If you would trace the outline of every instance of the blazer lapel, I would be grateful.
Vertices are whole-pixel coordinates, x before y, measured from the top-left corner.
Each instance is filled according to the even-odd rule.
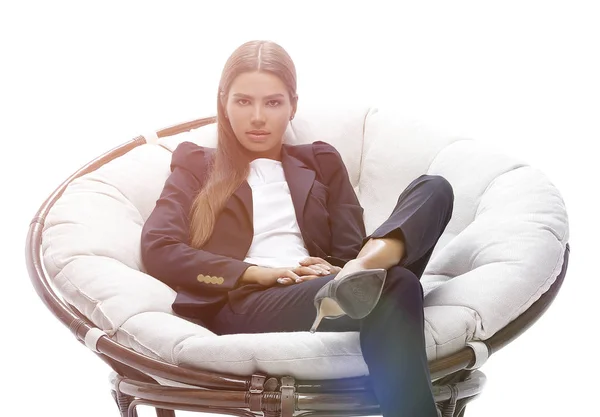
[[[304,224],[304,209],[311,188],[314,182],[316,176],[314,171],[309,168],[302,162],[288,153],[285,144],[282,149],[282,164],[286,180],[287,181],[293,203],[298,224],[304,238],[306,240]]]
[[[237,203],[241,205],[246,216],[251,225],[253,222],[253,208],[252,191],[247,181],[243,181],[242,183],[234,193],[233,196],[237,199]],[[226,206],[228,206],[234,202],[230,199]],[[236,211],[234,207],[230,207],[235,211]]]
[[[298,224],[305,240],[307,239],[304,230],[304,209],[311,188],[316,177],[316,173],[301,161],[288,153],[285,145],[283,145],[281,154],[284,173],[290,192]],[[253,224],[253,210],[252,191],[247,181],[244,181],[233,194],[234,198],[229,200],[226,206],[234,211],[239,210],[243,207],[245,213],[250,224]]]

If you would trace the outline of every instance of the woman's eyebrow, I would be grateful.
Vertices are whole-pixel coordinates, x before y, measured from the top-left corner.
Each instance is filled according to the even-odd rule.
[[[241,93],[235,93],[234,92],[233,97],[237,98],[241,98],[252,99],[253,97],[249,95]],[[272,94],[264,97],[264,99],[282,98],[286,97],[282,94],[278,93],[276,94]]]

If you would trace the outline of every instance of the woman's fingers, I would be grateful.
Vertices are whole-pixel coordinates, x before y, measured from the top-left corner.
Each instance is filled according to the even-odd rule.
[[[318,269],[321,273],[323,275],[327,275],[330,273],[331,269],[331,268],[329,265],[325,264],[314,264],[316,265],[312,265],[311,268],[316,269]]]
[[[325,261],[321,258],[317,257],[307,257],[298,263],[302,266],[307,266],[316,269],[320,272],[325,275],[331,273],[332,265]]]
[[[277,280],[278,283],[287,285],[295,283],[300,277],[293,271],[288,269],[282,269],[280,273],[280,277]]]
[[[299,266],[294,269],[293,272],[300,276],[309,275],[317,275],[320,273],[320,269],[316,267],[312,266]]]
[[[304,266],[308,266],[316,264],[328,264],[326,261],[319,257],[307,257],[299,262],[299,264]]]
[[[321,265],[313,265],[309,266],[300,266],[293,269],[293,272],[300,276],[311,275],[327,275],[329,274],[329,270]]]
[[[305,276],[301,276],[298,280],[294,281],[297,283],[300,283],[304,281],[307,281],[323,277],[320,275],[307,275]]]
[[[288,269],[286,268],[280,270],[280,277],[276,280],[280,284],[288,285],[314,279],[331,274],[334,267],[332,267],[326,264],[315,264],[308,266],[300,266]],[[316,260],[321,258],[312,258]]]

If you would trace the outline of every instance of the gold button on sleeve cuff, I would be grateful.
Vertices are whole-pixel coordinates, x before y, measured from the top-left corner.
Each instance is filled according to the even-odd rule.
[[[202,283],[210,284],[221,285],[225,282],[223,277],[209,276],[201,274],[197,275],[197,280]]]

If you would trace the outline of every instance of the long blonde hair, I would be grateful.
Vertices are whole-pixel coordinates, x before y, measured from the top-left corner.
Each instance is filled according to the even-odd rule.
[[[207,180],[192,204],[190,216],[190,244],[199,250],[209,239],[213,232],[216,221],[227,201],[246,179],[249,173],[249,161],[235,135],[230,122],[225,116],[225,107],[230,87],[235,78],[242,73],[261,71],[272,73],[281,79],[287,87],[293,104],[296,97],[296,73],[294,63],[286,51],[276,43],[268,41],[250,41],[237,48],[227,60],[221,75],[217,100],[217,148],[211,163]]]

